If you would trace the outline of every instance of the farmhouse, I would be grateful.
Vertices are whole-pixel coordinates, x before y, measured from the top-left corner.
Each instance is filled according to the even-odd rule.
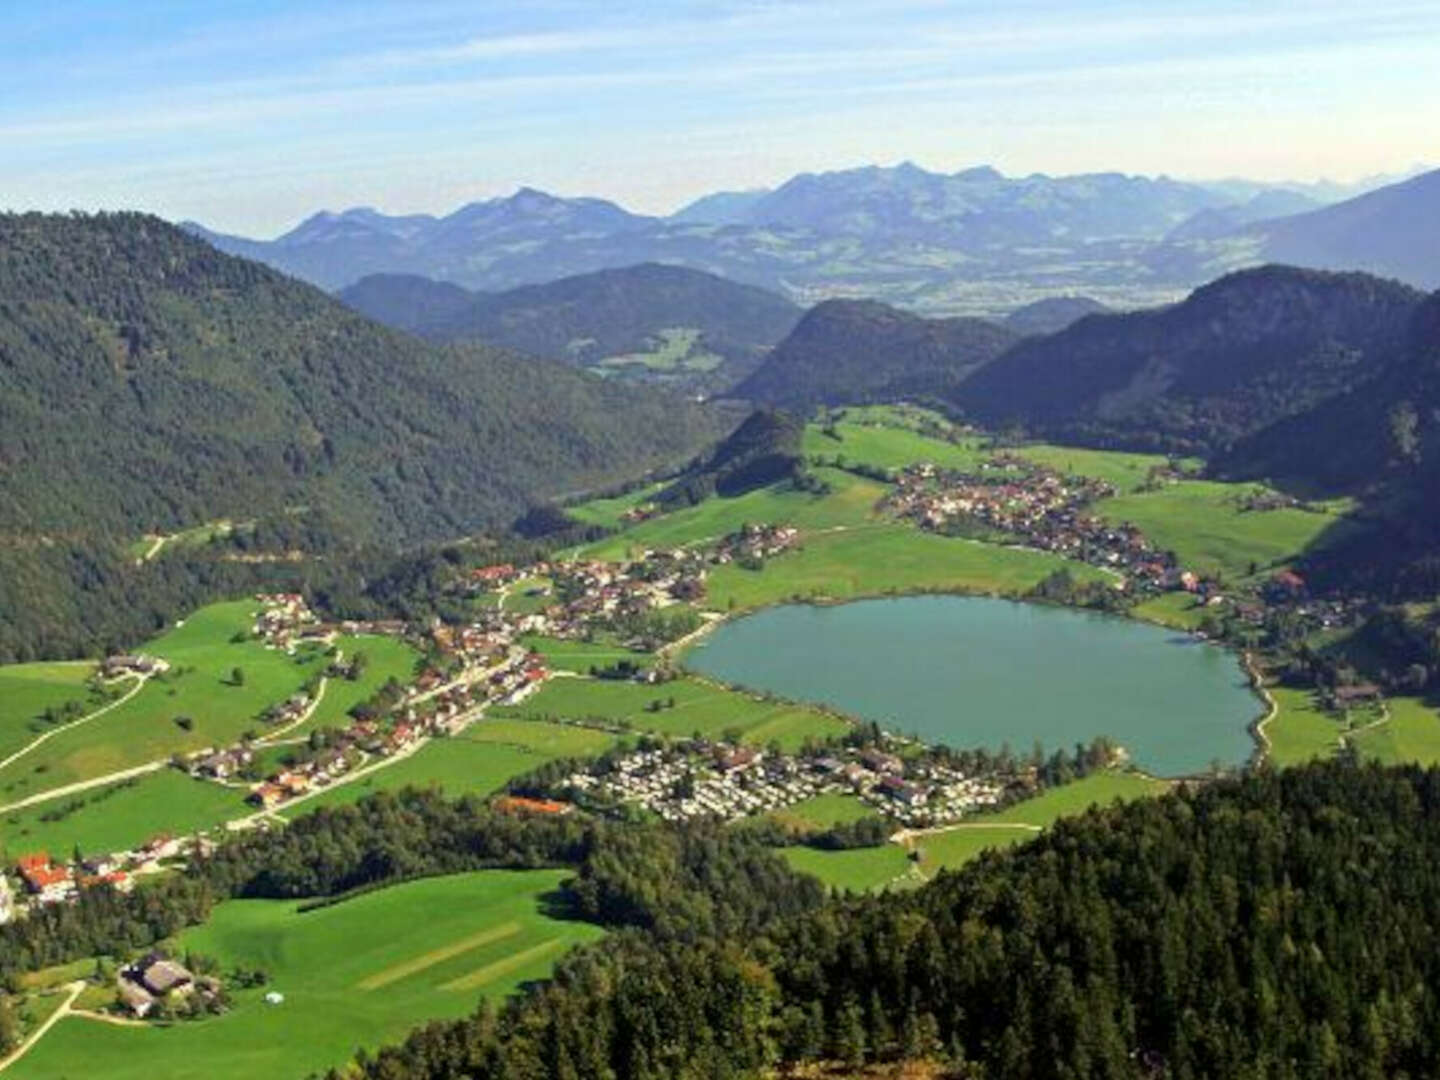
[[[68,867],[53,865],[47,853],[42,852],[21,857],[17,862],[17,868],[28,892],[41,904],[60,902],[68,898],[75,892],[75,883]]]

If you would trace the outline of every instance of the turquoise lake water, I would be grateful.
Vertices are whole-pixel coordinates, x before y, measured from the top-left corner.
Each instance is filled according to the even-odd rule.
[[[1203,772],[1213,761],[1241,765],[1255,748],[1246,726],[1263,711],[1232,652],[1163,628],[1118,617],[984,597],[920,596],[862,601],[827,607],[787,604],[721,625],[685,656],[686,666],[724,681],[796,699],[824,703],[901,733],[956,747],[1009,747],[1024,755],[1038,739],[1048,752],[1106,734],[1125,747],[1137,765],[1161,777]]]

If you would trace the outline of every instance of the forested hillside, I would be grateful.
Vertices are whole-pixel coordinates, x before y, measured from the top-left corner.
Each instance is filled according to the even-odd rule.
[[[381,1080],[532,1076],[749,1077],[782,1062],[830,1061],[856,1070],[866,1062],[924,1059],[946,1068],[944,1075],[1049,1078],[1262,1077],[1422,1077],[1440,1071],[1440,1001],[1432,991],[1440,966],[1431,914],[1440,899],[1440,868],[1429,854],[1440,841],[1440,773],[1329,764],[1223,783],[1062,820],[1029,845],[981,859],[914,892],[835,900],[738,935],[709,935],[692,928],[656,939],[620,937],[567,958],[548,984],[500,1012],[423,1028],[401,1046],[359,1062],[363,1075]],[[644,879],[645,856],[637,851],[631,874]]]
[[[949,389],[1018,340],[1018,334],[998,325],[974,318],[926,319],[874,301],[833,300],[815,306],[755,372],[732,390],[734,396],[805,412],[820,404],[855,404],[931,394]]]
[[[1359,384],[1404,350],[1409,318],[1423,296],[1407,286],[1361,274],[1337,274],[1273,266],[1233,274],[1195,291],[1186,301],[1170,307],[1127,314],[1089,316],[1056,335],[1023,342],[966,381],[953,399],[976,420],[994,426],[1016,423],[1041,434],[1089,443],[1206,454]]]
[[[467,294],[457,286],[405,276],[377,276],[364,279],[338,294],[348,305],[380,321],[436,341],[479,341],[582,365],[606,363],[608,367],[646,366],[656,375],[692,370],[691,360],[703,354],[711,359],[695,372],[705,374],[724,363],[717,376],[732,381],[751,371],[768,349],[793,329],[801,309],[774,293],[685,267],[649,263],[569,277],[545,284],[524,286],[499,294]],[[661,355],[666,331],[689,332],[687,355]]]
[[[94,216],[5,216],[0,222],[0,557],[13,567],[0,575],[6,621],[64,598],[39,599],[16,583],[62,571],[49,587],[92,579],[101,563],[147,532],[165,533],[222,518],[290,517],[331,536],[393,546],[501,525],[535,499],[634,475],[656,465],[683,460],[720,432],[707,414],[662,394],[636,395],[565,367],[478,347],[436,348],[380,327],[314,289],[253,263],[227,256],[155,218],[122,214]]]
[[[1410,321],[1408,347],[1363,384],[1241,441],[1215,463],[1216,474],[1230,479],[1268,479],[1306,492],[1355,494],[1365,500],[1370,515],[1382,519],[1387,527],[1377,535],[1325,550],[1315,557],[1315,568],[1325,576],[1399,599],[1431,598],[1440,586],[1440,297],[1437,293],[1422,304]]]

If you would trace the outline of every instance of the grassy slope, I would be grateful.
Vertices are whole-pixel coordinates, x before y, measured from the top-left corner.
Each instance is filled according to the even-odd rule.
[[[675,547],[731,533],[747,522],[788,523],[804,529],[823,529],[863,523],[872,517],[873,506],[886,493],[885,485],[833,469],[818,469],[815,473],[832,485],[832,493],[823,496],[794,491],[786,482],[731,498],[715,497],[697,505],[644,522],[618,535],[581,549],[581,556],[598,559],[623,559],[630,551],[653,547]]]
[[[589,642],[553,638],[540,635],[526,635],[521,638],[522,644],[544,657],[546,663],[554,669],[586,673],[592,665],[605,666],[620,660],[627,660],[643,665],[653,662],[653,654],[629,649],[613,641],[600,640]]]
[[[768,817],[783,825],[797,829],[811,830],[824,829],[837,824],[843,824],[875,816],[875,811],[852,795],[837,793],[827,793],[812,797],[778,811],[771,812]]]
[[[1270,742],[1269,758],[1278,766],[1296,765],[1315,758],[1331,757],[1338,748],[1342,726],[1333,715],[1319,708],[1310,692],[1284,687],[1270,687],[1269,692],[1278,706],[1278,713],[1265,725],[1265,733]]]
[[[175,668],[194,669],[153,679],[138,696],[93,722],[68,729],[0,772],[0,802],[7,802],[48,789],[166,758],[173,753],[232,743],[246,730],[264,728],[257,715],[267,706],[285,699],[325,665],[320,650],[308,650],[292,657],[254,641],[230,642],[232,634],[249,628],[254,602],[243,600],[212,605],[195,612],[181,626],[148,643],[140,651],[168,659]],[[232,686],[229,677],[236,666],[244,671],[244,685]],[[193,730],[185,731],[173,721],[181,715],[193,718]]]
[[[697,731],[708,737],[716,737],[732,727],[740,730],[748,743],[764,744],[775,738],[787,749],[796,749],[808,736],[827,737],[845,733],[847,723],[818,709],[761,699],[697,679],[683,678],[656,687],[628,682],[568,678],[551,681],[540,692],[520,704],[496,709],[495,715],[538,719],[599,717],[611,722],[627,721],[636,731],[649,731],[684,737]],[[664,702],[673,697],[676,706],[652,712],[646,708],[654,701]]]
[[[344,727],[350,722],[347,714],[351,708],[371,697],[392,677],[403,683],[410,681],[420,657],[415,649],[401,640],[386,636],[344,636],[336,642],[346,658],[363,651],[368,662],[361,677],[352,682],[347,679],[328,679],[323,697],[306,723],[292,731],[296,735],[327,726]]]
[[[0,851],[10,856],[42,849],[67,858],[77,845],[86,854],[131,848],[159,833],[192,834],[248,813],[243,792],[187,777],[176,770],[169,769],[117,785],[96,789],[8,814],[0,821]],[[45,820],[62,812],[58,820]],[[64,811],[78,804],[72,812]]]
[[[782,849],[781,853],[794,870],[813,875],[832,888],[843,890],[868,891],[883,888],[907,872],[910,864],[905,851],[896,844],[886,844],[879,847],[854,849],[842,851],[824,851],[807,847],[795,846]]]
[[[1323,533],[1335,526],[1340,533],[1348,521],[1339,514],[1296,510],[1244,511],[1236,504],[1236,498],[1254,486],[1186,480],[1152,493],[1122,495],[1101,502],[1095,509],[1110,521],[1134,523],[1158,547],[1174,550],[1185,566],[1210,575],[1219,571],[1231,577],[1246,577],[1252,562],[1261,570],[1284,564],[1320,539]]]
[[[1385,764],[1394,764],[1415,762],[1427,767],[1440,762],[1440,717],[1433,708],[1414,698],[1392,698],[1386,702],[1390,720],[1377,726],[1356,733],[1352,738],[1362,756],[1375,758]]]
[[[454,797],[464,794],[487,795],[502,788],[510,778],[528,772],[557,757],[597,755],[610,747],[616,739],[604,733],[563,725],[487,718],[479,721],[458,736],[434,740],[410,756],[296,805],[285,817],[307,813],[320,806],[348,804],[378,790],[396,790],[408,786],[423,787],[438,786]]]
[[[1049,554],[953,539],[919,531],[907,525],[893,524],[811,536],[805,540],[802,549],[770,560],[763,571],[749,571],[732,564],[717,569],[708,578],[708,605],[719,610],[753,608],[796,598],[848,599],[868,595],[923,590],[1016,594],[1027,591],[1057,568],[1068,567],[1078,578],[1104,578],[1098,570]]]
[[[496,997],[511,993],[524,981],[544,977],[567,948],[602,935],[590,924],[557,921],[542,913],[540,900],[558,886],[564,871],[489,871],[404,884],[306,914],[297,914],[293,902],[233,901],[219,906],[208,924],[184,934],[179,945],[219,958],[223,970],[238,965],[267,971],[271,988],[286,995],[283,1006],[266,1006],[260,990],[239,992],[235,1009],[221,1018],[160,1029],[119,1027],[78,1018],[63,1020],[9,1075],[50,1080],[91,1077],[101,1061],[107,1078],[242,1080],[263,1076],[296,1077],[342,1063],[357,1047],[393,1041],[425,1019],[461,1016],[473,1009],[477,995]]]
[[[617,497],[593,500],[565,508],[568,515],[584,523],[618,528],[625,512],[649,501],[667,485],[663,483],[654,483]]]
[[[103,704],[93,701],[85,682],[95,669],[94,664],[86,661],[32,663],[0,666],[0,758],[8,756],[48,729],[37,719],[47,707],[59,708],[72,701],[79,702],[87,713]]]

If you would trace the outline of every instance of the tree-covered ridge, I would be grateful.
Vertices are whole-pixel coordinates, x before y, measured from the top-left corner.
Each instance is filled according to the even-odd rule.
[[[1054,335],[1022,342],[962,384],[952,397],[969,415],[989,425],[1016,423],[1051,436],[1085,443],[1207,454],[1357,385],[1405,347],[1407,322],[1423,296],[1407,286],[1357,273],[1337,274],[1272,266],[1230,275],[1195,291],[1187,300],[1171,307],[1125,314],[1091,316]]]
[[[273,523],[274,552],[311,552],[363,542],[382,549],[502,527],[536,498],[573,492],[684,460],[721,432],[710,413],[660,392],[638,395],[558,364],[522,359],[481,346],[438,348],[378,326],[311,287],[218,251],[156,218],[135,214],[52,216],[0,216],[0,652],[0,656],[71,656],[104,640],[132,642],[213,596],[248,590],[257,575],[227,563],[190,559],[136,566],[126,547],[145,533],[166,533],[223,518]],[[146,612],[127,623],[120,612]]]
[[[663,331],[682,328],[698,332],[696,346],[727,361],[722,377],[734,381],[752,369],[767,349],[784,338],[800,317],[800,309],[779,295],[695,269],[655,263],[644,264],[574,276],[495,294],[469,294],[452,284],[403,275],[374,275],[345,288],[339,295],[348,305],[378,320],[436,341],[478,341],[574,363],[595,364],[613,357],[648,353]]]
[[[0,356],[7,378],[0,409],[0,450],[6,461],[0,522],[9,530],[108,529],[127,534],[192,524],[233,513],[255,514],[300,505],[330,509],[361,534],[413,539],[504,521],[533,497],[623,475],[692,451],[708,431],[704,419],[677,401],[640,399],[556,366],[529,364],[486,349],[436,350],[378,327],[312,289],[255,264],[231,258],[155,219],[127,214],[90,217],[11,216],[0,220]]]
[[[821,404],[861,404],[929,394],[953,387],[979,367],[995,359],[1018,339],[1018,333],[984,320],[971,318],[928,319],[873,301],[832,300],[813,307],[756,371],[733,389],[734,396],[805,412]]]
[[[689,468],[656,496],[656,502],[668,508],[699,503],[712,495],[733,496],[797,475],[801,467],[804,420],[790,413],[772,409],[760,409],[753,412],[706,457]]]
[[[1064,820],[1031,844],[990,856],[912,893],[837,900],[769,927],[764,936],[679,944],[627,938],[580,952],[559,967],[553,982],[495,1016],[485,1009],[474,1020],[432,1025],[361,1065],[369,1077],[625,1076],[635,1078],[752,1076],[783,1061],[931,1059],[956,1076],[1103,1077],[1421,1077],[1440,1069],[1434,982],[1440,961],[1429,914],[1440,899],[1440,870],[1429,854],[1440,837],[1440,773],[1329,765],[1251,777]]]

